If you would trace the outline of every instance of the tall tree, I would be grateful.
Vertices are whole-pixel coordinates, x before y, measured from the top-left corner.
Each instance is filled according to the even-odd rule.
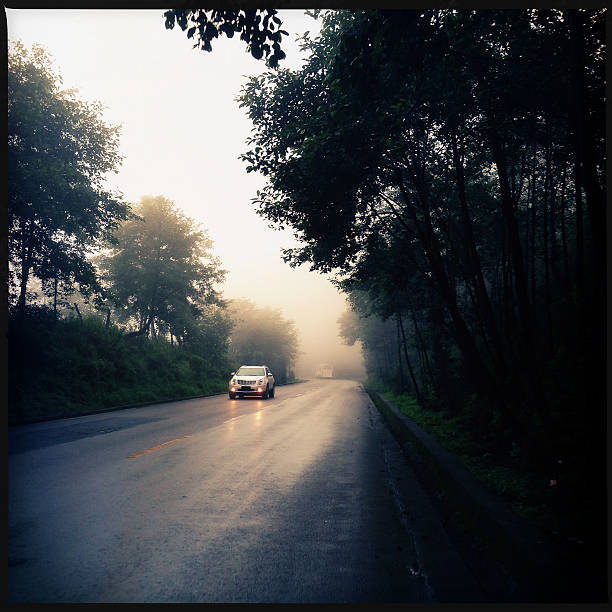
[[[199,228],[194,221],[181,213],[173,202],[162,196],[144,196],[134,208],[135,217],[125,221],[115,232],[115,244],[110,246],[110,253],[100,261],[109,294],[116,307],[119,318],[136,326],[135,333],[155,336],[160,331],[182,340],[206,304],[221,303],[221,297],[215,285],[224,279],[225,271],[221,269],[219,260],[212,254],[212,242],[206,230]]]
[[[86,256],[109,238],[119,222],[127,216],[128,206],[118,195],[107,188],[104,181],[108,173],[116,171],[121,161],[119,153],[119,127],[106,125],[102,119],[102,106],[98,103],[88,103],[77,98],[74,90],[61,90],[62,77],[53,72],[51,56],[40,46],[35,44],[30,51],[18,41],[9,43],[8,73],[8,243],[11,286],[20,310],[25,309],[28,280],[31,272],[44,282],[69,286],[77,282],[85,292],[98,286],[94,268]]]
[[[269,366],[278,382],[283,383],[293,377],[293,365],[298,353],[298,338],[296,329],[293,321],[284,319],[280,310],[259,307],[250,300],[236,299],[228,303],[228,311],[233,324],[230,345],[230,356],[237,367],[244,364],[265,364]]]
[[[601,108],[605,95],[600,65],[605,46],[600,32],[604,11],[579,11],[580,27],[572,27],[572,11],[546,10],[497,11],[457,10],[387,11],[327,11],[319,38],[303,42],[312,55],[299,71],[275,70],[250,79],[239,98],[255,126],[244,158],[248,171],[259,171],[268,181],[254,200],[263,216],[282,227],[291,226],[301,243],[284,254],[292,266],[308,262],[313,269],[339,273],[347,290],[361,289],[385,305],[385,316],[417,313],[423,364],[442,385],[450,378],[442,374],[443,352],[458,350],[472,391],[503,412],[537,455],[551,456],[553,440],[548,423],[560,413],[552,408],[561,401],[551,369],[560,346],[575,349],[596,366],[586,345],[599,354],[601,344],[583,314],[577,322],[570,308],[572,287],[555,281],[552,246],[569,222],[581,220],[578,207],[565,206],[565,218],[556,214],[560,178],[567,182],[574,169],[575,146],[580,145],[567,129],[578,121],[572,86],[578,78],[584,91],[580,115],[594,121],[596,138],[589,153],[592,211],[587,218],[602,219],[599,203],[603,162]],[[571,374],[574,395],[590,377],[586,369]],[[578,44],[587,31],[586,53],[571,54],[573,38]],[[601,326],[600,298],[591,290],[595,305],[591,319]],[[583,244],[593,259],[598,250],[594,236]],[[564,240],[579,251],[580,231],[575,239],[565,231]],[[587,177],[576,171],[577,194],[581,194]],[[415,294],[423,304],[427,295],[432,308],[413,308]],[[578,58],[581,68],[576,75],[571,58]]]

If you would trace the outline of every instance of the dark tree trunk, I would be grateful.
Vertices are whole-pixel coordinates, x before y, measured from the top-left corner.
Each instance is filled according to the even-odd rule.
[[[402,367],[401,348],[401,342],[399,324],[399,320],[396,315],[396,341],[398,354],[397,357],[398,368],[399,386],[401,391],[405,390],[404,389],[404,380]]]
[[[57,315],[57,305],[58,285],[58,280],[57,273],[54,278],[54,286],[53,303],[53,307],[54,315]]]
[[[537,303],[536,278],[536,235],[537,231],[536,198],[537,174],[536,169],[536,152],[534,149],[533,159],[531,181],[531,192],[530,196],[531,210],[530,208],[531,216],[530,251],[530,258],[529,262],[530,266],[531,296],[534,311]]]
[[[451,135],[452,153],[456,174],[460,205],[462,227],[464,236],[468,276],[473,282],[478,309],[485,324],[486,329],[493,346],[498,369],[505,369],[505,359],[503,345],[497,324],[496,324],[492,306],[489,297],[483,275],[468,207],[465,186],[464,168],[458,151],[456,134],[454,130]]]
[[[512,337],[514,328],[510,297],[511,291],[508,270],[509,269],[507,249],[507,240],[505,231],[502,227],[501,234],[501,241],[502,245],[501,260],[502,284],[502,295],[506,337]]]
[[[575,181],[576,235],[576,282],[577,300],[581,305],[584,301],[584,242],[583,219],[582,192],[581,173],[579,167],[579,157],[576,153],[575,166]]]
[[[563,265],[565,294],[569,296],[571,293],[571,284],[569,268],[569,262],[567,238],[566,221],[565,217],[566,213],[565,205],[566,189],[567,184],[566,167],[564,164],[562,180],[562,187],[560,199],[560,218],[561,242]]]
[[[552,350],[553,337],[552,330],[551,307],[551,259],[549,255],[549,241],[550,237],[549,232],[550,220],[549,216],[550,212],[549,208],[550,190],[549,192],[550,166],[549,152],[547,150],[546,155],[546,166],[544,182],[544,191],[542,205],[543,252],[545,280],[545,297],[544,301],[549,350]]]
[[[417,216],[406,191],[402,176],[398,175],[398,186],[406,203],[406,207],[415,225],[431,266],[433,277],[441,297],[451,317],[453,324],[455,338],[459,347],[465,358],[470,377],[483,395],[492,399],[496,397],[496,385],[490,372],[482,360],[475,342],[459,310],[455,295],[445,271],[439,245],[432,226],[431,221],[425,186],[413,171],[412,179],[420,200],[422,208],[422,220]]]
[[[506,166],[506,156],[496,128],[492,126],[489,131],[490,144],[498,176],[501,195],[501,203],[502,215],[508,234],[513,267],[515,287],[517,296],[517,302],[522,333],[528,346],[532,343],[532,314],[528,297],[527,280],[517,221],[512,200]]]
[[[547,406],[545,397],[541,386],[538,359],[535,353],[536,345],[534,341],[534,317],[529,303],[527,280],[517,221],[511,196],[509,185],[504,148],[497,130],[494,120],[489,127],[489,142],[495,165],[497,169],[500,189],[502,214],[509,239],[510,252],[513,268],[513,274],[519,317],[519,331],[518,340],[519,360],[516,365],[524,373],[523,380],[517,379],[516,383],[524,382],[524,389],[527,395],[527,403],[536,419],[543,423],[543,415],[547,413]]]
[[[558,208],[559,204],[558,191],[558,181],[553,173],[552,160],[550,162],[549,183],[549,226],[550,248],[551,282],[554,290],[557,291],[562,285],[561,275],[560,248],[558,237]],[[550,155],[552,156],[552,149]]]
[[[594,267],[597,282],[599,280],[605,257],[605,234],[606,230],[604,197],[599,183],[594,155],[595,143],[595,132],[588,102],[588,94],[585,76],[586,59],[584,26],[582,14],[577,10],[569,10],[570,31],[574,56],[575,128],[579,174],[581,184],[585,190],[593,242]]]
[[[415,391],[416,398],[419,405],[422,405],[421,400],[421,396],[419,388],[414,372],[412,365],[408,356],[406,340],[404,329],[402,321],[401,314],[397,313],[397,318],[401,334],[404,353],[404,357],[406,362]]]

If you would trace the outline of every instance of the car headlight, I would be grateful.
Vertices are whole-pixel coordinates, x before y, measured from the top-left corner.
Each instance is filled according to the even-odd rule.
[[[237,383],[236,379],[234,378],[232,378],[232,380],[230,382],[231,385],[236,385]]]
[[[258,386],[259,385],[262,385],[264,381],[262,380],[264,379],[261,379],[257,381]]]

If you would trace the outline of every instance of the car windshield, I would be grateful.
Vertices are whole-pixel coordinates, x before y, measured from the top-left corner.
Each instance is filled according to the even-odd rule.
[[[264,376],[265,372],[264,368],[258,367],[241,367],[236,373],[236,375],[249,376]]]

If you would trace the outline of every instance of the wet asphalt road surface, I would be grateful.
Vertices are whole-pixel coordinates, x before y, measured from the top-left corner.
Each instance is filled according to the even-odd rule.
[[[9,484],[8,602],[377,602],[482,601],[482,592],[446,535],[439,520],[401,452],[366,393],[357,382],[337,380],[315,380],[277,388],[276,398],[231,400],[223,395],[9,428]]]

